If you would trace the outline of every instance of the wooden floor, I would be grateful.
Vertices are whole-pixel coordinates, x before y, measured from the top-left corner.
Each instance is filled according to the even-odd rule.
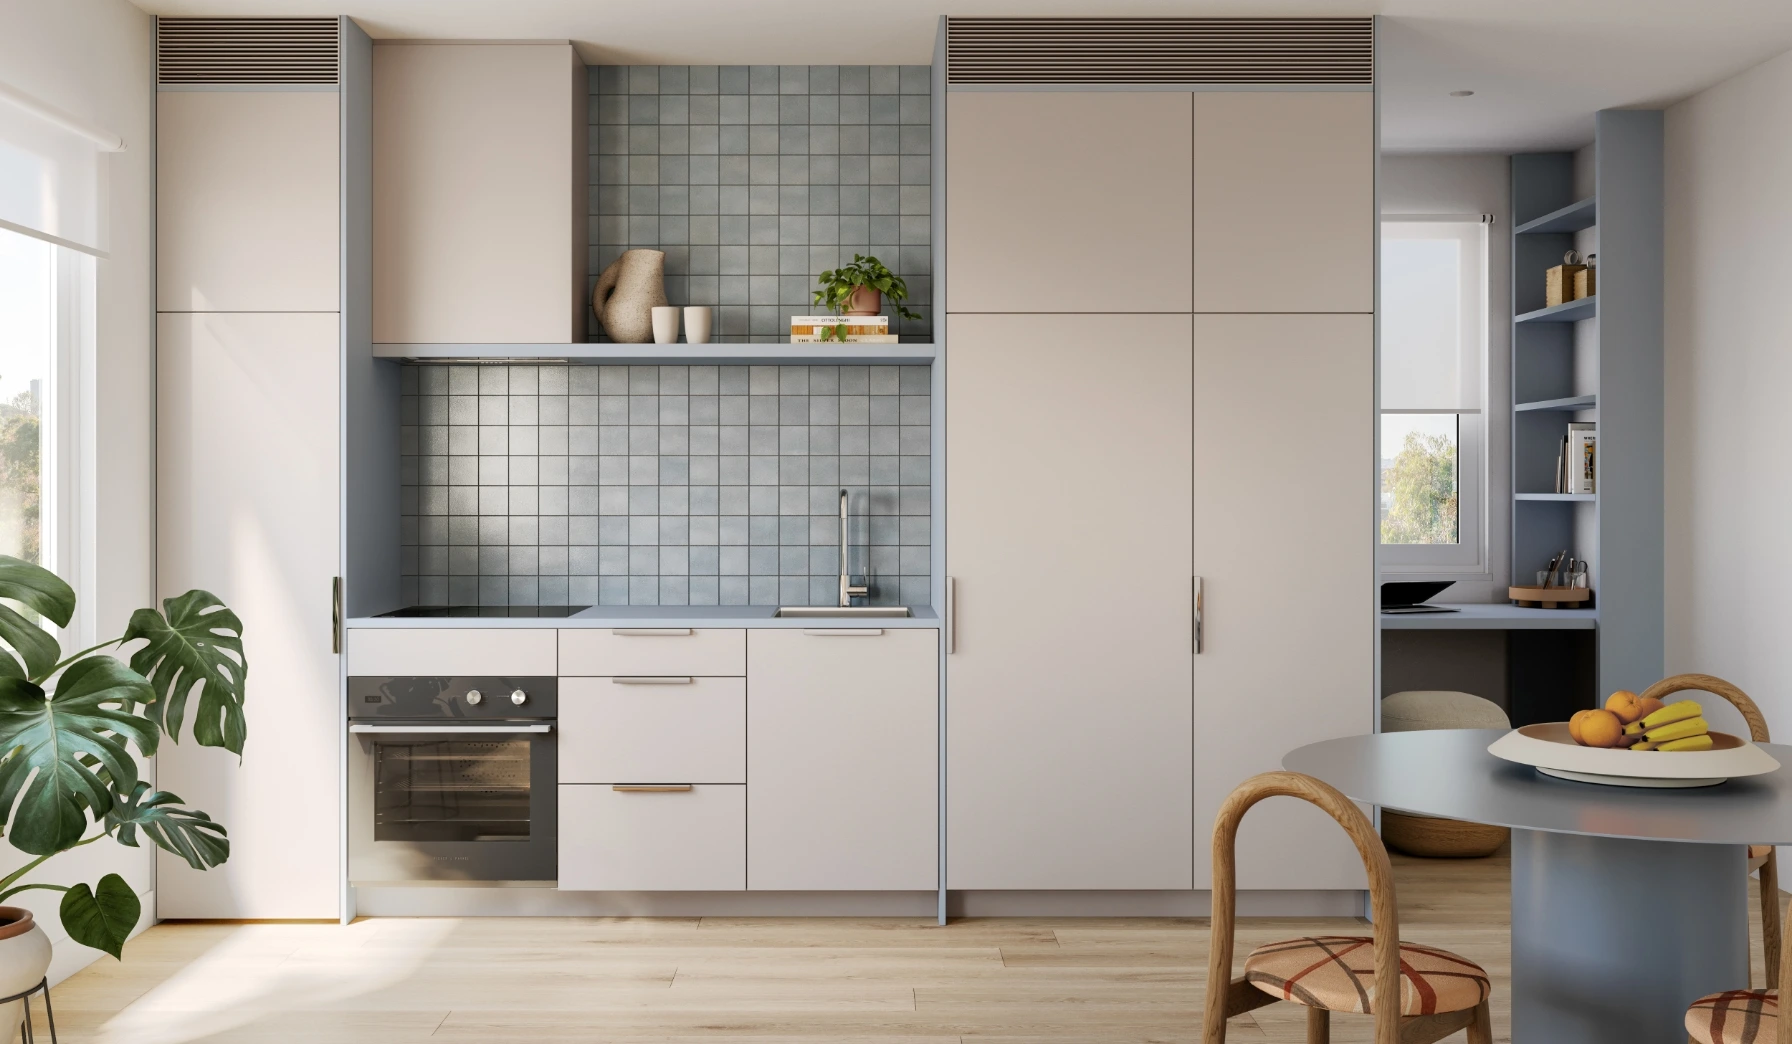
[[[56,988],[53,998],[63,1043],[302,1042],[309,1044],[409,1044],[413,1042],[876,1042],[880,1044],[1051,1042],[1182,1042],[1198,1040],[1208,940],[1205,920],[1074,919],[968,920],[943,927],[901,919],[372,919],[344,927],[314,924],[174,924],[155,927],[127,945],[123,963],[106,958]],[[1481,963],[1493,976],[1495,1039],[1508,1041],[1507,861],[1499,857],[1471,862],[1396,859],[1404,938],[1454,950]],[[1229,1040],[1300,1042],[1304,1010],[1281,1003],[1233,1020]],[[1238,952],[1289,934],[1364,930],[1360,921],[1242,920]],[[1333,1040],[1370,1041],[1369,1019],[1338,1015]],[[1755,925],[1755,982],[1763,975]]]

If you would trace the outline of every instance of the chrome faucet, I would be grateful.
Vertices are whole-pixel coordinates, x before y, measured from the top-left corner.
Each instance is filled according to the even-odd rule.
[[[856,596],[869,596],[869,586],[852,586],[849,573],[848,492],[841,488],[839,502],[840,536],[840,562],[838,608],[851,607],[851,599]]]

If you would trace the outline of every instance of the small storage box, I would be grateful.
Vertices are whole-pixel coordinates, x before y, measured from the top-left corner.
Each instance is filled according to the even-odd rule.
[[[1585,296],[1576,292],[1578,277],[1586,272],[1586,266],[1578,264],[1562,264],[1546,270],[1546,307],[1554,307]]]
[[[1578,300],[1596,295],[1596,268],[1588,266],[1575,273],[1573,277],[1574,289],[1573,299]]]

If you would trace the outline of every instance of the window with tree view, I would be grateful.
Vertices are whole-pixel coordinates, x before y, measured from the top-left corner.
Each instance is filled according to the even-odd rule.
[[[0,228],[0,553],[40,564],[44,561],[42,542],[42,492],[44,473],[41,431],[55,332],[56,247],[42,240]]]

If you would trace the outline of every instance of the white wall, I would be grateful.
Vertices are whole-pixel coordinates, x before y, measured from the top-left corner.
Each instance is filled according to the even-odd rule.
[[[98,528],[92,590],[101,636],[120,634],[132,609],[150,604],[152,593],[152,178],[152,19],[123,0],[0,0],[0,79],[63,110],[122,135],[127,150],[110,156],[110,257],[97,263],[97,468],[90,484],[98,502],[88,505]],[[31,879],[59,882],[94,881],[108,871],[121,873],[143,897],[146,916],[153,912],[153,861],[148,848],[131,850],[105,840],[53,859]],[[57,945],[51,981],[58,981],[102,954],[66,941],[57,913],[60,893],[30,890],[11,901],[31,908]],[[0,869],[11,869],[25,861],[17,850],[0,843]]]
[[[1777,739],[1792,742],[1792,657],[1785,652],[1792,629],[1792,544],[1786,532],[1792,504],[1792,263],[1792,56],[1789,52],[1669,108],[1666,118],[1666,671],[1718,674],[1740,686],[1760,704]]]
[[[1488,569],[1492,579],[1458,582],[1437,600],[1448,602],[1503,602],[1510,552],[1510,412],[1502,406],[1510,402],[1510,182],[1508,158],[1497,154],[1425,154],[1383,155],[1378,188],[1382,215],[1495,215],[1495,222],[1488,230],[1488,373],[1485,388],[1486,404],[1487,486],[1485,531],[1488,543]]]

